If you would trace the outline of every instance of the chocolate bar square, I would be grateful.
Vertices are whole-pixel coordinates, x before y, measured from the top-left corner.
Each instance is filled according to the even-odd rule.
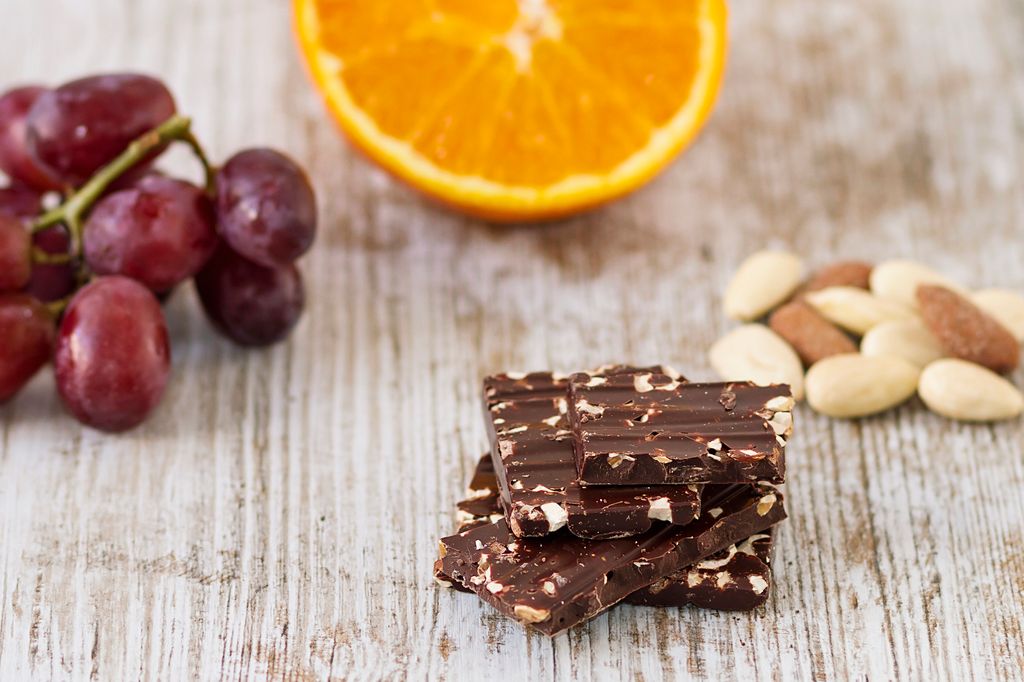
[[[692,521],[700,512],[700,486],[630,486],[587,488],[580,485],[577,478],[572,434],[568,426],[567,378],[547,372],[520,375],[504,374],[489,377],[483,382],[487,424],[502,502],[511,531],[519,537],[539,537],[566,527],[577,536],[596,539],[608,539],[646,533],[659,520],[681,525]]]
[[[697,483],[738,483],[758,481],[783,482],[785,477],[785,444],[792,433],[794,401],[788,385],[762,386],[742,382],[688,383],[676,373],[647,369],[609,374],[576,374],[569,379],[569,421],[574,439],[574,453],[580,483],[587,486],[655,485]]]
[[[704,494],[708,508],[716,510],[685,526],[662,524],[644,535],[601,541],[578,538],[564,531],[541,538],[516,538],[505,520],[477,525],[440,541],[440,559],[435,563],[435,575],[440,582],[471,590],[501,612],[551,636],[598,615],[625,598],[780,522],[786,515],[781,493],[769,484],[707,487]]]
[[[680,607],[689,605],[712,610],[737,611],[752,610],[764,604],[770,596],[771,576],[770,564],[773,550],[774,529],[769,528],[674,574],[636,591],[625,598],[624,603],[649,606]],[[496,522],[502,518],[496,477],[490,455],[485,455],[479,460],[467,493],[467,498],[457,503],[457,520],[459,532]],[[439,572],[435,577],[440,584],[467,592],[471,590],[449,580]]]

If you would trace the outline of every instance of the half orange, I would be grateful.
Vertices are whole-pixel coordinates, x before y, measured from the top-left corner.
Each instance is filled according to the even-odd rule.
[[[725,0],[294,0],[298,36],[314,79],[342,129],[374,161],[428,195],[473,215],[500,221],[530,221],[569,215],[625,195],[653,177],[696,135],[710,113],[720,85],[727,48]]]

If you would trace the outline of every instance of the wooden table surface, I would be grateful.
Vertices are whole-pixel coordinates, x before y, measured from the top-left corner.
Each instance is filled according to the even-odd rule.
[[[483,226],[432,207],[353,154],[332,127],[296,56],[285,0],[38,0],[6,4],[0,54],[3,85],[130,67],[166,77],[217,158],[254,143],[283,147],[310,167],[322,201],[322,234],[304,266],[310,295],[308,313],[289,343],[265,352],[243,352],[212,334],[188,290],[180,292],[169,309],[175,372],[162,407],[144,427],[123,436],[99,435],[63,415],[48,371],[0,415],[0,679],[681,679],[1014,679],[1024,670],[1024,435],[1021,421],[987,427],[952,423],[911,404],[883,417],[840,423],[801,410],[790,455],[789,520],[780,532],[773,598],[753,615],[621,607],[555,640],[528,633],[474,598],[437,588],[430,576],[438,538],[452,527],[452,509],[485,442],[476,391],[483,374],[507,368],[569,370],[611,360],[672,363],[694,378],[711,378],[705,348],[729,326],[720,313],[720,290],[733,267],[749,252],[771,244],[799,249],[813,265],[844,257],[918,257],[970,285],[1024,286],[1024,4],[1018,0],[736,0],[732,7],[732,47],[727,82],[714,119],[694,147],[652,186],[606,210],[550,227],[513,229]]]

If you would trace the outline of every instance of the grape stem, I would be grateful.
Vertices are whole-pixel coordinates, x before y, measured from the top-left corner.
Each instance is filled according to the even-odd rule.
[[[44,306],[54,320],[58,319],[62,315],[69,304],[72,297],[68,296],[48,303],[45,303]]]
[[[189,145],[203,167],[207,192],[212,193],[214,189],[215,172],[202,147],[191,131],[191,118],[175,115],[135,140],[115,159],[95,173],[86,184],[68,197],[64,203],[38,217],[32,225],[32,232],[36,233],[57,225],[63,225],[68,232],[70,240],[69,258],[77,258],[81,256],[83,223],[85,216],[111,184],[157,149],[177,140]]]
[[[71,262],[71,255],[68,253],[50,253],[36,246],[32,246],[31,259],[34,264],[43,265],[62,265]]]
[[[216,169],[210,162],[202,146],[189,127],[180,139],[191,147],[194,154],[199,161],[203,168],[205,183],[206,194],[212,198],[216,197]]]

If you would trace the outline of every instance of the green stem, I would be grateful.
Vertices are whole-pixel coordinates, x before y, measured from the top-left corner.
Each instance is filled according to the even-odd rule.
[[[199,161],[203,168],[205,183],[205,190],[210,197],[216,196],[216,169],[210,162],[202,146],[189,128],[180,139],[184,143],[188,144]]]
[[[69,263],[72,259],[70,253],[49,253],[36,246],[32,247],[31,259],[34,264],[45,265],[60,265]]]
[[[70,296],[60,299],[44,304],[51,316],[56,320],[61,316],[71,300],[72,296]]]

